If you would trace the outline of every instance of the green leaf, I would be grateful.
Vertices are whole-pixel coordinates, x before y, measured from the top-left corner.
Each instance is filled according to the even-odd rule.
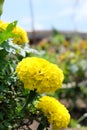
[[[7,32],[11,32],[16,26],[17,25],[17,21],[15,21],[11,23],[7,26],[6,30]]]
[[[3,113],[0,113],[0,120],[3,120],[4,117],[2,116],[4,116]]]
[[[71,119],[70,125],[72,128],[77,126],[77,121],[75,119]]]
[[[0,124],[0,128],[1,130],[5,130],[5,129],[4,125]]]
[[[16,27],[17,23],[17,21],[13,21],[15,22],[8,24],[8,25],[6,29],[7,30],[2,30],[0,34],[0,44],[9,39],[10,38],[14,37],[18,37],[19,35],[13,33],[12,30]],[[1,30],[1,29],[0,28],[0,30]]]
[[[21,111],[25,110],[25,108],[29,105],[27,104],[31,104],[37,96],[38,95],[36,91],[34,90],[35,91],[31,90],[26,101],[26,102],[23,107]]]
[[[6,122],[3,124],[7,127],[11,124],[7,122]]]
[[[45,126],[45,123],[44,125],[41,123],[40,123],[37,129],[38,130],[44,130]]]
[[[3,59],[7,54],[7,52],[3,49],[4,50],[0,50],[0,59]],[[3,61],[2,60],[2,62],[3,62]]]
[[[10,37],[11,39],[11,35],[12,36],[10,32],[7,32],[6,30],[4,31],[0,34],[0,44],[9,39]]]

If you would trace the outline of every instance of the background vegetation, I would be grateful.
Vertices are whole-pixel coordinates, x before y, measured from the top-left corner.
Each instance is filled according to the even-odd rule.
[[[53,30],[53,36],[47,39],[42,39],[37,45],[33,44],[32,47],[33,48],[37,49],[38,51],[42,51],[42,53],[41,57],[42,57],[58,65],[63,71],[65,76],[64,83],[62,89],[61,89],[57,91],[53,94],[52,95],[58,98],[69,110],[71,114],[72,119],[71,120],[70,127],[74,127],[87,126],[87,40],[82,38],[77,35],[75,35],[72,37],[67,35],[66,37],[60,33],[56,30]]]

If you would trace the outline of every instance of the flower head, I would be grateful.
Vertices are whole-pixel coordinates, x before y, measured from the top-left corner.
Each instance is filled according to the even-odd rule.
[[[17,66],[16,71],[20,80],[24,83],[24,87],[30,89],[30,90],[34,90],[36,89],[38,93],[53,92],[58,89],[62,86],[62,84],[64,77],[62,70],[59,68],[58,67],[56,64],[51,63],[46,60],[42,58],[34,57],[28,57],[26,58],[25,58],[20,62],[19,63]]]
[[[14,28],[13,31],[14,34],[18,34],[19,36],[18,37],[14,37],[13,40],[14,43],[19,44],[28,43],[29,42],[28,39],[27,34],[23,28],[17,26],[17,27]]]
[[[11,37],[13,39],[13,43],[18,44],[28,43],[29,42],[26,31],[22,28],[18,26],[14,27],[14,29],[12,31],[12,33],[17,34],[19,36]],[[6,29],[9,24],[8,22],[4,22],[0,20],[0,28],[2,28],[3,30],[7,30]]]
[[[68,111],[63,104],[62,104],[56,99],[52,97],[47,96],[43,96],[42,99],[41,97],[37,105],[37,108],[41,110],[47,118],[50,124],[52,124],[53,130],[60,130],[62,128],[66,128],[68,125],[70,121],[70,115]]]

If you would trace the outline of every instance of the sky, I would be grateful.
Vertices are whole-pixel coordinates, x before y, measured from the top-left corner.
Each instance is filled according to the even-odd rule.
[[[34,25],[34,29],[37,30],[50,30],[54,28],[61,31],[74,31],[87,32],[87,0],[5,0],[5,2],[3,8],[3,13],[1,17],[1,19],[7,22],[12,22],[16,20],[18,21],[18,25],[22,27],[27,31],[33,30],[32,29],[32,19],[31,14],[30,1],[32,1],[33,13]]]

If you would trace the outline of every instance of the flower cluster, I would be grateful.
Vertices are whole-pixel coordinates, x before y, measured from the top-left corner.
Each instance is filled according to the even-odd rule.
[[[47,96],[43,96],[42,99],[41,97],[37,105],[37,108],[41,110],[48,119],[49,123],[53,125],[52,126],[54,130],[58,130],[62,128],[66,128],[68,125],[70,121],[70,115],[68,111],[64,106],[65,105],[62,105],[59,101],[52,97]]]
[[[14,43],[19,44],[28,43],[29,42],[28,39],[27,34],[23,28],[16,26],[12,31],[13,33],[19,35],[16,37],[12,37]],[[0,29],[1,27],[4,31],[6,29],[9,24],[10,23],[4,22],[0,20]]]
[[[19,63],[17,66],[16,71],[20,80],[24,83],[24,87],[29,89],[30,90],[35,90],[39,93],[53,92],[58,89],[62,86],[62,84],[64,77],[62,70],[59,68],[58,67],[56,64],[51,63],[44,59],[36,57],[28,57],[26,58],[25,58],[20,62]]]

